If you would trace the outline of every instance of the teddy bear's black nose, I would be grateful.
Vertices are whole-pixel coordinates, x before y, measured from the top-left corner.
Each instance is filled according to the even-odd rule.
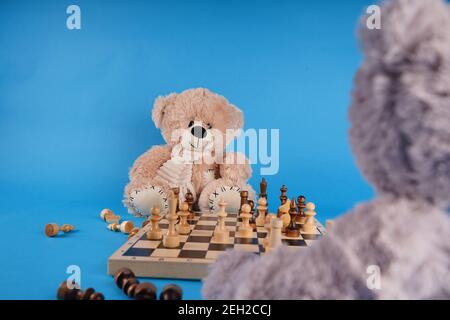
[[[206,129],[201,126],[194,126],[193,128],[192,126],[191,133],[192,135],[200,139],[206,138],[205,137],[207,133]]]

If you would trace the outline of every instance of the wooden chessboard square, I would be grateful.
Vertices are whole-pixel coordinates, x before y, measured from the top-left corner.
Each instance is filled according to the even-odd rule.
[[[258,253],[260,250],[259,246],[254,244],[235,244],[234,247],[235,250],[240,251],[251,252]]]
[[[258,244],[258,239],[254,237],[250,238],[243,238],[235,237],[234,243],[237,244],[249,245],[253,245]]]
[[[305,241],[301,239],[282,239],[282,243],[289,246],[294,246],[298,247],[301,246],[305,246],[307,245]]]
[[[208,248],[210,244],[209,243],[193,242],[186,242],[182,248],[182,250],[201,250],[206,251]]]
[[[203,216],[201,217],[200,217],[199,221],[212,221],[216,222],[218,220],[217,216]]]
[[[157,248],[156,250],[155,248],[152,254],[152,257],[159,257],[170,258],[174,258],[178,257],[181,251],[180,249],[173,249],[161,248]]]
[[[237,226],[237,222],[235,221],[225,221],[225,225],[228,226]]]
[[[178,254],[178,258],[183,258],[200,259],[204,259],[206,255],[207,251],[203,251],[187,250],[183,250]]]
[[[267,230],[263,227],[257,227],[256,230],[258,233],[267,233]]]
[[[205,258],[208,259],[212,260],[216,260],[218,256],[224,252],[225,251],[208,251],[206,254]]]
[[[228,245],[228,244],[233,245],[234,243],[234,238],[230,236],[230,238],[228,242],[225,244]],[[212,244],[224,244],[223,242],[219,242],[214,240],[214,238],[212,238],[210,242]]]
[[[228,249],[232,249],[234,246],[234,244],[232,243],[225,244],[223,243],[210,243],[208,247],[208,251],[224,251]]]
[[[267,236],[267,232],[257,232],[257,238],[265,238]]]
[[[144,248],[135,248],[133,247],[129,249],[123,254],[123,256],[134,257],[147,257],[151,255],[154,251],[156,249]]]
[[[322,236],[321,234],[303,234],[301,235],[303,239],[308,240],[319,240],[323,237]]]
[[[197,226],[205,226],[203,225],[210,226],[215,226],[217,224],[217,220],[212,221],[206,220],[200,220],[199,222],[198,220]]]
[[[183,246],[184,244],[185,243],[180,241],[180,243],[178,247],[174,248],[167,248],[164,246],[164,242],[162,241],[161,240],[157,248],[158,249],[181,249]]]
[[[232,232],[236,231],[237,227],[238,226],[226,226],[227,230],[231,232]]]
[[[187,242],[194,242],[205,243],[209,243],[211,241],[211,237],[203,236],[189,236],[187,240]]]
[[[152,249],[156,249],[159,245],[161,241],[159,240],[151,241],[153,240],[139,240],[134,244],[134,248],[141,248]]]
[[[213,235],[214,231],[210,230],[193,230],[190,234],[190,236],[206,236],[211,237]]]
[[[194,228],[194,230],[207,230],[214,231],[216,226],[214,225],[196,225]]]

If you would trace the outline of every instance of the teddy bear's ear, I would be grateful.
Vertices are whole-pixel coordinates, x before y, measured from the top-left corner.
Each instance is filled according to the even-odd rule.
[[[152,118],[157,128],[160,128],[165,112],[167,106],[174,103],[175,100],[177,95],[176,93],[173,93],[169,95],[164,97],[165,96],[160,96],[155,100],[152,112]]]
[[[242,129],[244,124],[243,115],[242,111],[235,106],[231,104],[228,105],[231,107],[231,110],[228,124],[228,128],[231,129],[237,130]]]

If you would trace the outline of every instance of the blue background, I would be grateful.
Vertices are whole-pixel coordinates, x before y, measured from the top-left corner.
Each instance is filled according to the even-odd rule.
[[[372,191],[355,166],[347,136],[348,126],[347,115],[353,76],[361,60],[355,35],[356,22],[370,1],[78,1],[2,1],[0,7],[0,223],[2,227],[0,257],[0,299],[54,299],[56,288],[66,277],[65,268],[71,264],[80,265],[82,272],[82,287],[92,286],[110,299],[125,298],[106,274],[107,258],[127,239],[123,234],[108,232],[97,214],[106,206],[123,216],[127,215],[121,203],[123,187],[127,182],[127,172],[134,159],[153,145],[163,143],[160,133],[151,121],[150,113],[153,100],[159,95],[199,86],[206,87],[223,95],[243,110],[247,128],[280,128],[280,169],[278,175],[269,177],[269,197],[277,203],[281,184],[287,184],[290,196],[302,193],[317,204],[318,218],[322,221],[340,215],[356,203],[371,198]],[[42,231],[47,222],[74,223],[79,231],[57,238],[46,238]],[[185,298],[200,299],[201,281],[154,280],[158,287],[170,282],[180,283],[185,292]],[[81,7],[82,30],[66,29],[66,7],[73,3]],[[258,190],[259,166],[254,164],[253,186]]]

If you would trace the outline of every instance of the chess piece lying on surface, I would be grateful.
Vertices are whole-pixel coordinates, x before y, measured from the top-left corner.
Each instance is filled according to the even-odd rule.
[[[362,16],[359,32],[366,61],[357,73],[350,112],[350,141],[359,167],[376,191],[375,199],[358,205],[337,219],[326,237],[312,247],[294,252],[283,246],[260,258],[252,254],[233,251],[220,255],[204,280],[203,294],[206,299],[332,299],[401,299],[450,299],[450,219],[448,211],[450,203],[450,102],[449,72],[450,68],[450,8],[447,2],[439,0],[394,0],[385,2],[380,8],[384,26],[378,30],[371,30],[366,26],[367,15]],[[367,285],[369,265],[381,269],[382,285],[374,290]]]
[[[113,211],[111,209],[105,208],[100,213],[100,215],[101,219],[108,223],[119,222],[121,217],[119,215],[115,215]]]
[[[45,226],[45,234],[49,237],[53,237],[57,235],[61,231],[65,233],[67,233],[72,231],[76,228],[72,225],[68,224],[63,224],[61,227],[56,224],[57,223],[50,223]]]
[[[133,272],[127,268],[122,268],[117,270],[114,277],[114,281],[119,288],[129,297],[138,300],[156,300],[157,294],[157,290],[155,286],[150,282],[140,283]]]
[[[119,231],[123,233],[128,234],[134,229],[134,225],[132,221],[124,221],[121,223],[115,222],[108,225],[107,227],[109,230],[119,232]]]
[[[66,281],[62,282],[57,291],[57,299],[60,300],[103,300],[105,299],[103,294],[95,291],[93,288],[89,288],[84,291],[76,288],[74,283],[73,288],[69,288]]]

